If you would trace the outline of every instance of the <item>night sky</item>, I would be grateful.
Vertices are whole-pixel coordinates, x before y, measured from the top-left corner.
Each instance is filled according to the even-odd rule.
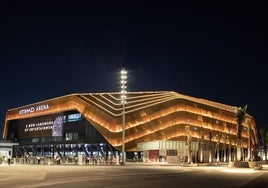
[[[1,47],[0,58],[1,64],[0,85],[1,89],[0,100],[0,125],[3,126],[6,110],[64,95],[75,93],[112,92],[119,91],[119,70],[124,67],[129,71],[128,91],[153,91],[168,90],[229,105],[242,107],[248,105],[247,112],[254,117],[257,123],[257,128],[268,127],[267,115],[268,99],[268,83],[266,63],[267,59],[267,11],[263,4],[240,4],[236,5],[218,4],[159,5],[155,4],[126,4],[105,2],[101,4],[79,3],[75,1],[71,3],[55,1],[48,3],[44,1],[34,1],[30,4],[26,1],[13,2],[4,6],[1,15]]]

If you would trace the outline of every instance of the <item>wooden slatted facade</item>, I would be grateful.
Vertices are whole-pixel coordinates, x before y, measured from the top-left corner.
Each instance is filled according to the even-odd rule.
[[[136,151],[138,143],[160,140],[186,141],[187,137],[187,133],[186,126],[190,126],[192,140],[196,141],[201,138],[202,134],[205,142],[218,142],[221,144],[230,144],[233,148],[236,143],[237,136],[236,107],[198,98],[188,96],[172,91],[157,91],[153,92],[127,92],[127,100],[125,108],[126,117],[125,122],[125,145],[126,151]],[[74,110],[79,112],[114,148],[121,150],[122,144],[122,106],[120,97],[120,93],[85,93],[73,94],[47,100],[13,109],[7,110],[3,134],[3,140],[8,140],[8,131],[12,121],[26,119]],[[252,148],[258,145],[258,140],[256,126],[254,118],[250,115],[246,113],[246,118],[243,124],[242,135],[242,147],[247,148],[249,142]],[[247,141],[250,134],[250,142]]]

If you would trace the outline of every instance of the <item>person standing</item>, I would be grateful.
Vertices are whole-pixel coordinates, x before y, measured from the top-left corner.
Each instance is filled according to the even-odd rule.
[[[8,165],[12,164],[11,163],[11,158],[12,157],[8,156]]]
[[[37,158],[38,166],[40,163],[40,157],[38,155]]]

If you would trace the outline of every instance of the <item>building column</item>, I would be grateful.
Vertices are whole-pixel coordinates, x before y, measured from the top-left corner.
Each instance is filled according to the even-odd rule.
[[[187,125],[185,127],[187,135],[187,139],[188,149],[188,163],[191,163],[192,162],[191,158],[192,160],[191,151],[191,132],[190,127],[191,126]]]
[[[204,132],[202,128],[201,133],[201,137],[200,135],[201,140],[200,147],[200,161],[202,164],[203,160],[203,154],[204,140]]]
[[[218,133],[218,139],[216,148],[217,152],[217,162],[221,161],[220,160],[220,149],[219,151],[220,143],[220,139],[221,135],[222,134]]]
[[[223,152],[223,162],[226,162],[226,134],[224,134],[224,139]]]
[[[228,151],[229,149],[228,154],[228,159],[229,157],[228,162],[231,162],[231,138],[229,137],[228,141],[229,139],[229,147]]]

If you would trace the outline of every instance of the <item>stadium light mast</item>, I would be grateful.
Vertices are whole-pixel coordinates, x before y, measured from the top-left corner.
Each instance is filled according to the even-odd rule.
[[[124,165],[125,163],[125,109],[126,99],[126,95],[127,91],[126,93],[127,75],[127,71],[124,69],[123,68],[120,72],[120,76],[121,90],[121,95],[122,111],[122,163],[120,164]]]

